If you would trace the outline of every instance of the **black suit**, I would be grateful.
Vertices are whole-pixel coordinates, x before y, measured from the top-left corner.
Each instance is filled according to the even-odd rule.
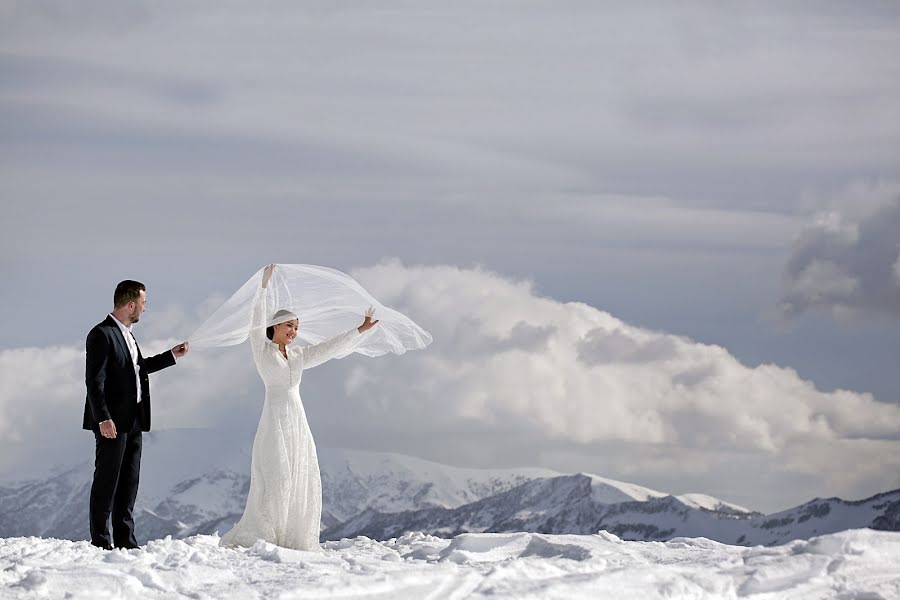
[[[94,476],[90,502],[90,523],[92,544],[103,547],[120,546],[129,547],[136,546],[132,513],[138,488],[142,440],[141,431],[149,431],[151,420],[149,385],[149,374],[175,364],[175,356],[169,351],[144,359],[138,346],[138,362],[141,385],[141,402],[137,403],[137,390],[133,360],[122,331],[111,315],[106,320],[96,326],[89,332],[86,342],[86,382],[87,392],[84,415],[83,428],[93,431],[96,439]],[[100,434],[99,423],[111,419],[118,433],[116,439],[107,439]],[[114,545],[110,540],[107,524],[111,513]]]

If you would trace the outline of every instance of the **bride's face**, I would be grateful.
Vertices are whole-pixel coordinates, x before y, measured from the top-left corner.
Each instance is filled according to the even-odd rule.
[[[283,345],[288,345],[295,339],[299,325],[299,321],[295,319],[274,326],[273,342]]]

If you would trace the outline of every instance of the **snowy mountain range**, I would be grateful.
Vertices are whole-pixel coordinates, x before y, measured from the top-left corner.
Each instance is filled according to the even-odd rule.
[[[545,469],[469,469],[453,467],[398,454],[319,448],[323,485],[322,540],[364,536],[382,541],[414,530],[446,538],[463,532],[520,532],[592,534],[604,529],[625,540],[665,540],[677,537],[704,537],[733,545],[772,545],[853,528],[900,530],[900,489],[851,503],[837,498],[819,499],[769,516],[701,494],[674,496],[639,486],[584,473],[567,474]],[[207,431],[147,433],[141,486],[136,511],[137,532],[140,543],[170,535],[176,538],[227,531],[240,516],[249,486],[249,448],[230,447],[223,453],[222,442]],[[87,511],[92,465],[85,461],[37,479],[0,485],[0,538],[24,536],[88,539]]]
[[[900,490],[880,494],[865,500],[850,502],[837,498],[817,499],[792,509],[768,516],[746,511],[721,502],[709,507],[686,501],[683,497],[669,496],[605,503],[596,499],[595,478],[584,473],[533,480],[501,493],[455,508],[427,508],[396,513],[388,513],[369,508],[350,520],[322,531],[324,540],[363,535],[375,539],[398,537],[409,531],[420,531],[443,537],[451,537],[464,532],[509,532],[524,531],[553,534],[571,533],[589,534],[604,530],[626,540],[666,540],[678,537],[703,537],[724,543],[740,545],[774,545],[848,529],[865,527],[895,531],[900,530]]]

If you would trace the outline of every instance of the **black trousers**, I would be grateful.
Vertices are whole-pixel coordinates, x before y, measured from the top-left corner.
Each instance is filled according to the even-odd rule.
[[[90,498],[90,521],[91,543],[96,546],[108,548],[113,547],[137,547],[134,529],[133,510],[138,489],[142,446],[141,420],[139,414],[135,418],[134,427],[128,432],[118,431],[115,439],[104,438],[99,432],[95,432],[95,466]],[[113,539],[110,541],[108,525],[111,515]]]

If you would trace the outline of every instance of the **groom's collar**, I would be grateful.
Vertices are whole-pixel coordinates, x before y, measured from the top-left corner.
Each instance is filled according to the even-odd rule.
[[[109,313],[109,317],[120,327],[120,329],[126,330],[130,332],[132,328],[131,324],[127,325],[126,325],[120,321],[111,313]]]

